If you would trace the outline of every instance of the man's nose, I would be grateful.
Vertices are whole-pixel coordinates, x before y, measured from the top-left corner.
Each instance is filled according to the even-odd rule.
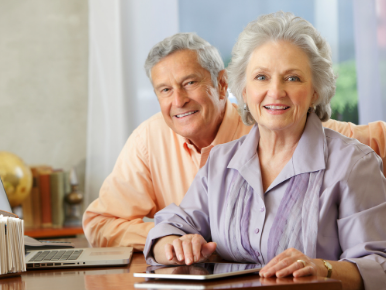
[[[173,103],[175,107],[182,107],[187,103],[189,102],[189,98],[186,91],[184,89],[180,88],[174,90]]]
[[[285,84],[280,80],[276,79],[272,79],[269,85],[268,91],[267,95],[272,98],[275,99],[279,99],[285,96],[286,94],[285,88]]]

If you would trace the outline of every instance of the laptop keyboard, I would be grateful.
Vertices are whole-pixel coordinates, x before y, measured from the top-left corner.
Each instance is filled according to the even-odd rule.
[[[49,261],[70,260],[77,260],[83,251],[84,250],[69,250],[65,251],[61,250],[60,251],[56,250],[50,251],[44,250],[46,251],[40,251],[35,254],[28,262],[36,262]]]

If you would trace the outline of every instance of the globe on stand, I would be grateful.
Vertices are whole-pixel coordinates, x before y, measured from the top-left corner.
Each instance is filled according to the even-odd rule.
[[[0,151],[0,177],[2,181],[10,203],[11,207],[15,207],[19,205],[27,198],[31,191],[33,178],[32,177],[32,173],[30,169],[19,157],[12,153],[4,151]]]

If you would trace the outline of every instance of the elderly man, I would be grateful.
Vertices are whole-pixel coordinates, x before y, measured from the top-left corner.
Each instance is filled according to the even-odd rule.
[[[111,246],[133,246],[135,250],[142,251],[149,231],[153,226],[153,222],[143,222],[144,217],[152,218],[155,213],[171,203],[179,204],[184,196],[199,169],[204,165],[213,146],[237,139],[248,133],[252,127],[243,124],[237,112],[237,106],[227,101],[227,80],[223,62],[216,48],[196,35],[189,33],[179,33],[163,40],[152,48],[145,63],[146,72],[152,83],[162,111],[144,122],[131,134],[120,155],[112,172],[105,181],[101,189],[99,198],[90,205],[84,214],[83,223],[86,236],[92,246],[106,247]],[[386,153],[385,137],[386,123],[376,122],[363,127],[331,120],[323,125],[331,128],[347,136],[355,138],[372,147],[384,160]]]

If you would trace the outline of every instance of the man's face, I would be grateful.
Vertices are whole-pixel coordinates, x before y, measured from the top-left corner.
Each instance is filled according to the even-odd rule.
[[[219,73],[218,82],[218,87],[214,90],[210,73],[199,64],[196,52],[189,50],[181,50],[173,53],[164,58],[152,68],[151,73],[153,87],[158,98],[163,116],[167,124],[173,131],[182,136],[189,139],[196,147],[200,149],[209,145],[213,140],[216,135],[222,120],[226,101],[225,97],[227,85],[225,80],[224,71]]]

